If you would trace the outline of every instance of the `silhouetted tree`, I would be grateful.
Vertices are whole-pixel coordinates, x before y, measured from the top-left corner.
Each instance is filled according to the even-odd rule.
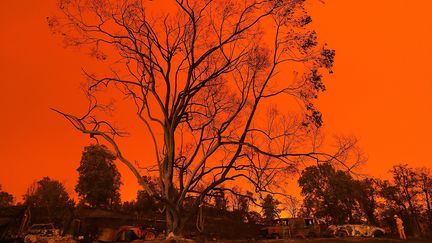
[[[432,175],[429,168],[421,168],[417,171],[419,186],[423,194],[424,199],[424,203],[426,206],[426,217],[429,223],[429,230],[431,234],[432,232],[432,214],[431,203],[432,197],[431,199],[432,189]]]
[[[404,221],[409,232],[415,235],[422,235],[419,219],[421,209],[421,205],[419,200],[419,196],[422,192],[419,181],[419,177],[414,170],[406,164],[402,164],[400,165],[395,165],[392,170],[390,170],[393,176],[393,182],[386,180],[380,183],[380,194],[386,201],[386,205],[392,208],[407,220]]]
[[[249,223],[260,224],[264,224],[264,222],[263,218],[261,214],[255,211],[249,211],[247,215],[247,219]]]
[[[399,190],[393,183],[388,180],[383,181],[379,180],[377,182],[379,190],[379,196],[384,200],[380,203],[379,208],[379,217],[382,224],[392,229],[394,234],[397,234],[395,227],[393,216],[396,214],[400,216],[404,222],[404,226],[407,234],[412,234],[412,223],[410,218],[408,209],[404,202],[404,200]]]
[[[153,196],[149,195],[147,191],[143,190],[139,190],[137,193],[136,207],[138,211],[144,213],[148,215],[149,214],[153,215],[158,213],[159,212],[163,209],[163,205],[157,200]],[[144,176],[143,180],[144,179],[152,190],[157,193],[160,193],[160,188],[159,190],[157,179],[155,178]]]
[[[271,194],[267,194],[265,198],[262,201],[262,209],[263,219],[265,224],[271,224],[273,220],[279,217],[280,210],[278,207],[280,203],[278,200],[274,199],[274,198]]]
[[[228,201],[223,190],[219,191],[218,191],[213,194],[214,201],[214,205],[217,210],[221,212],[226,212],[228,208]]]
[[[70,198],[68,193],[67,193],[63,184],[57,180],[53,180],[48,177],[44,177],[44,178],[36,182],[29,187],[26,193],[23,197],[24,203],[39,212],[38,217],[33,212],[32,216],[32,220],[38,221],[38,220],[46,222],[53,222],[57,224],[61,224],[63,220],[65,215],[69,213],[69,211],[73,209],[74,205],[74,201]]]
[[[257,191],[268,190],[276,176],[294,172],[300,157],[322,157],[322,153],[304,151],[304,147],[292,145],[303,141],[307,127],[322,126],[321,114],[312,103],[325,88],[322,78],[333,66],[334,51],[318,44],[315,32],[306,27],[312,21],[305,8],[305,1],[291,0],[236,1],[226,0],[212,0],[166,1],[164,11],[154,11],[151,1],[133,0],[112,1],[106,0],[59,0],[62,16],[47,19],[54,32],[64,37],[67,44],[74,46],[87,45],[94,57],[106,61],[112,73],[101,76],[85,72],[90,82],[86,91],[90,102],[88,111],[83,115],[73,115],[58,111],[80,131],[94,138],[103,139],[111,145],[117,156],[133,173],[144,190],[166,205],[167,232],[172,236],[180,234],[185,222],[183,203],[187,197],[196,197],[194,208],[198,210],[203,201],[225,182],[242,179],[252,185]],[[117,142],[124,134],[103,116],[107,106],[99,99],[105,90],[112,96],[117,93],[108,91],[112,86],[123,96],[131,100],[133,113],[148,131],[148,141],[152,141],[154,152],[151,156],[153,163],[147,163],[149,170],[157,168],[159,174],[161,194],[155,193],[143,178],[136,163],[125,155]],[[285,108],[289,103],[302,117],[274,111],[271,117],[266,116],[266,105],[282,101],[279,97],[286,97]],[[261,28],[265,23],[268,28]]]
[[[366,217],[370,223],[376,222],[374,213],[376,205],[375,202],[374,193],[371,182],[367,180],[363,181],[354,180],[349,173],[340,170],[336,170],[330,163],[324,163],[317,166],[311,166],[306,168],[302,172],[298,182],[301,188],[301,192],[304,197],[303,205],[304,214],[318,218],[334,224],[353,223],[357,223],[361,221],[363,217]]]
[[[247,190],[244,196],[237,196],[238,200],[237,207],[238,210],[244,213],[248,213],[250,208],[251,201],[253,200],[253,193]]]
[[[285,208],[284,209],[288,212],[290,217],[294,218],[298,216],[299,205],[301,201],[295,197],[291,196],[287,197],[286,197],[284,201]]]
[[[119,188],[121,184],[120,175],[114,163],[116,156],[103,145],[96,144],[96,145],[85,146],[82,156],[79,168],[77,170],[79,174],[78,181],[75,190],[78,194],[80,198],[80,203],[89,205],[90,207],[99,208],[111,208],[120,204],[120,199]]]
[[[366,217],[368,222],[372,225],[376,225],[377,223],[376,213],[377,205],[378,190],[377,185],[375,179],[370,178],[366,178],[358,181],[354,181],[354,185],[355,189],[353,192],[362,212],[361,213]]]
[[[7,192],[2,190],[2,186],[0,184],[0,207],[4,207],[11,206],[13,203],[14,199],[13,195]]]
[[[392,170],[393,178],[395,185],[400,191],[402,196],[405,201],[406,205],[408,205],[408,210],[410,215],[410,219],[413,225],[414,234],[422,234],[420,225],[419,220],[420,207],[421,207],[418,203],[418,197],[421,192],[419,185],[419,180],[418,176],[415,171],[406,164],[402,165],[398,165],[394,166]]]
[[[243,221],[247,219],[251,202],[254,200],[253,193],[249,191],[243,192],[242,191],[239,187],[234,187],[231,191],[231,199],[233,211],[234,214],[237,215],[238,219]]]

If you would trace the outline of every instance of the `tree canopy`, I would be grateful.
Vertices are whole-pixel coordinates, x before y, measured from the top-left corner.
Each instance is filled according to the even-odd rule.
[[[79,167],[77,170],[79,174],[78,181],[75,190],[78,194],[81,200],[80,202],[96,208],[111,208],[120,204],[120,195],[119,190],[121,183],[121,177],[114,162],[116,156],[103,145],[96,144],[94,145],[86,146],[83,152]]]
[[[24,203],[40,213],[32,216],[35,221],[61,223],[65,214],[69,213],[69,212],[74,206],[74,202],[66,191],[64,185],[60,182],[56,180],[50,179],[49,177],[45,177],[30,186],[27,191],[23,197]]]
[[[14,199],[13,195],[7,192],[2,190],[2,186],[0,184],[0,207],[5,207],[13,205]]]
[[[271,224],[273,220],[279,217],[280,210],[278,207],[280,203],[277,199],[274,198],[271,194],[267,194],[265,198],[262,201],[262,209],[263,219],[265,224]]]
[[[387,215],[396,214],[400,215],[404,220],[405,225],[409,233],[419,236],[423,234],[424,230],[428,230],[431,235],[432,229],[430,225],[432,221],[430,194],[432,191],[432,177],[429,170],[424,168],[415,170],[406,164],[399,164],[394,166],[390,171],[392,175],[392,181],[388,180],[380,181],[379,194],[385,201],[387,208],[385,212]],[[423,221],[429,223],[429,227],[422,229],[421,222]]]
[[[301,192],[304,197],[303,206],[304,214],[318,218],[333,224],[358,223],[366,220],[370,223],[376,222],[374,213],[376,206],[372,181],[368,180],[355,180],[348,172],[335,169],[335,167],[328,163],[324,163],[316,166],[309,166],[302,172],[298,182],[301,188]]]

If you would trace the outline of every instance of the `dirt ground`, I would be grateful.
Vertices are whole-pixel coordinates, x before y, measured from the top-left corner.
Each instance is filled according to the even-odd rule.
[[[432,242],[431,240],[424,240],[412,239],[404,240],[384,238],[325,238],[321,239],[298,239],[276,240],[261,240],[253,241],[252,242],[263,243],[334,243],[332,242],[339,243],[400,243],[404,242],[409,243],[421,243]],[[242,241],[214,241],[212,242],[231,243],[242,243],[251,241]],[[208,242],[209,243],[212,241]]]

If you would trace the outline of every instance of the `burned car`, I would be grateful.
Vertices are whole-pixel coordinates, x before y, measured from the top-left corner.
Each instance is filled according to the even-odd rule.
[[[136,226],[122,226],[116,229],[108,228],[103,228],[100,232],[97,238],[97,241],[102,242],[127,242],[140,241],[144,240],[147,241],[152,240],[156,240],[158,234],[154,228],[148,228],[142,229]]]
[[[34,224],[28,229],[27,234],[38,235],[42,235],[49,236],[58,235],[60,234],[60,230],[56,228],[55,228],[54,224]]]
[[[73,240],[71,236],[62,236],[60,233],[60,229],[56,228],[53,224],[34,224],[29,228],[25,237],[24,238],[24,242],[75,242],[77,241]]]
[[[381,228],[369,225],[361,224],[345,224],[343,225],[332,225],[328,227],[328,231],[333,235],[337,237],[349,237],[347,236],[356,237],[381,237],[385,235],[385,230]]]
[[[283,218],[272,221],[272,225],[265,227],[260,230],[260,236],[264,238],[271,238],[275,239],[286,238],[292,238],[296,237],[297,238],[316,237],[320,236],[320,227],[318,223],[315,219],[309,218]]]

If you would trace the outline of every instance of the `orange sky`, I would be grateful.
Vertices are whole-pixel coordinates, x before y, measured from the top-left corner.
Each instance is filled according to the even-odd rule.
[[[322,40],[337,51],[334,75],[326,79],[327,91],[321,95],[319,106],[324,115],[325,129],[330,134],[356,135],[370,160],[363,170],[373,176],[384,176],[394,163],[406,162],[413,166],[429,166],[432,161],[429,157],[432,135],[431,121],[432,117],[432,78],[430,74],[432,61],[432,19],[430,15],[432,0],[326,0],[326,4],[318,4],[311,6],[314,27]],[[72,194],[77,176],[76,169],[79,164],[82,148],[92,141],[76,131],[60,117],[48,108],[53,107],[72,112],[80,112],[85,102],[79,87],[82,81],[81,68],[95,68],[99,63],[78,50],[64,49],[59,39],[51,35],[46,23],[46,17],[55,14],[55,0],[40,0],[24,1],[2,0],[0,4],[0,74],[0,126],[1,130],[0,149],[0,183],[5,190],[14,194],[19,200],[30,183],[46,175],[66,183],[67,190]],[[134,199],[137,186],[134,177],[120,164],[124,185],[122,189],[124,199]],[[137,154],[140,149],[128,147],[126,152]]]

